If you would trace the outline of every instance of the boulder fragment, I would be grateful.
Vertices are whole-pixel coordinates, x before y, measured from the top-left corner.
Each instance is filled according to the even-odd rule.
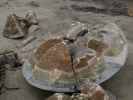
[[[72,100],[114,100],[112,99],[111,99],[103,88],[95,83],[89,81],[85,83],[83,83],[80,87],[80,93],[76,93],[72,94],[71,98],[69,99]]]
[[[29,10],[26,14],[25,18],[28,22],[30,25],[38,25],[39,24],[36,13],[31,10]]]
[[[34,75],[35,78],[39,80],[45,80],[44,76],[45,77],[47,76],[48,79],[53,83],[60,79],[65,80],[69,79],[70,80],[70,76],[72,80],[71,73],[72,75],[72,65],[71,56],[69,50],[66,46],[64,42],[60,39],[50,39],[45,42],[39,47],[35,53],[35,61],[34,61],[35,63],[33,71]],[[68,77],[69,77],[69,78],[65,78]]]
[[[62,93],[56,93],[54,94],[45,100],[70,100],[70,96]]]
[[[79,89],[81,89],[81,93],[86,94],[89,100],[105,100],[105,96],[107,97],[107,95],[103,88],[95,83],[89,82],[87,83],[86,83],[80,86],[82,87]],[[106,99],[107,100],[109,99]]]
[[[60,43],[55,44],[51,47],[43,54],[40,56],[39,65],[39,67],[44,69],[51,70],[56,69],[68,72],[71,72],[72,65],[71,62],[71,58],[68,48],[66,48],[65,44],[62,42],[58,42]],[[42,65],[46,64],[45,65],[45,66]],[[56,60],[55,58],[56,56]]]
[[[77,21],[76,25],[72,26],[72,27],[68,32],[66,38],[66,39],[76,41],[78,37],[81,37],[88,33],[88,30],[86,25],[82,23],[78,22]]]

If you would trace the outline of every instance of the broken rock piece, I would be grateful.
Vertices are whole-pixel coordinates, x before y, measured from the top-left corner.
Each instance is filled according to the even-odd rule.
[[[45,53],[40,56],[40,58],[39,62],[40,68],[51,70],[56,69],[66,71],[68,72],[72,70],[70,69],[72,65],[71,64],[71,57],[69,51],[65,46],[64,43],[61,42],[54,45],[54,46],[49,48]],[[42,65],[46,64],[45,65],[45,66]],[[55,58],[56,56],[56,60]]]
[[[47,100],[70,100],[70,96],[62,93],[56,93],[46,99]]]
[[[104,100],[105,91],[100,87],[99,86],[95,84],[90,83],[87,85],[85,85],[81,87],[81,93],[86,94],[87,94],[89,98],[92,98],[92,100],[100,100]],[[97,99],[96,98],[97,96]],[[96,99],[94,99],[94,98],[95,98]]]
[[[78,22],[77,21],[76,25],[72,26],[72,27],[68,32],[66,38],[70,39],[71,40],[75,40],[79,37],[81,37],[88,33],[88,30],[86,25],[82,23]]]
[[[30,25],[38,25],[39,22],[38,21],[36,13],[30,10],[31,11],[28,11],[25,17],[25,18],[28,22]]]
[[[109,98],[107,94],[101,86],[100,86],[95,83],[91,82],[87,82],[87,83],[81,85],[80,90],[81,88],[81,94],[87,95],[85,96],[89,99],[86,100],[109,100]]]
[[[94,50],[87,49],[83,48],[85,49],[80,49],[76,51],[75,56],[74,58],[73,56],[73,64],[76,69],[84,67],[88,67],[88,69],[90,65],[90,67],[94,66],[92,65],[96,63],[96,54]]]
[[[88,44],[88,48],[95,50],[97,54],[97,56],[99,56],[105,52],[108,47],[108,45],[102,41],[96,40],[97,39],[93,39],[89,41]]]
[[[36,79],[45,80],[45,78],[49,78],[47,79],[51,81],[49,82],[55,82],[60,79],[60,81],[65,80],[67,80],[68,78],[65,78],[73,75],[71,75],[72,73],[72,67],[71,56],[69,50],[66,46],[64,42],[60,39],[50,39],[45,42],[39,47],[35,53],[35,63],[34,67],[35,66],[33,70],[34,76]],[[69,79],[69,81],[70,79],[69,77]]]
[[[6,24],[3,32],[3,36],[7,38],[14,39],[22,38],[26,36],[24,35],[26,35],[28,31],[29,25],[28,21],[21,17],[16,16],[16,14],[12,13],[14,14],[10,14],[7,18]]]
[[[75,93],[71,96],[70,100],[90,100],[92,99],[89,99],[87,95],[86,94],[76,93]]]
[[[73,67],[74,67],[80,81],[82,81],[88,78],[88,75],[90,80],[95,80],[97,76],[96,73],[96,69],[95,64],[98,62],[96,56],[96,52],[94,50],[83,48],[85,49],[80,49],[76,51],[73,57]]]

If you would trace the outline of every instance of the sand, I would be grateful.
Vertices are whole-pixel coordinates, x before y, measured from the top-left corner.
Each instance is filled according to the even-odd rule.
[[[129,46],[129,51],[128,58],[126,63],[119,73],[116,74],[113,78],[106,82],[102,84],[105,89],[107,89],[112,92],[117,96],[118,100],[132,100],[133,86],[133,76],[132,78],[133,71],[133,67],[132,69],[133,63],[132,61],[133,57],[133,33],[132,35],[133,30],[132,25],[133,27],[133,18],[128,16],[125,13],[113,15],[110,13],[99,13],[92,11],[78,11],[70,7],[71,3],[72,3],[71,0],[0,0],[0,13],[1,11],[0,18],[0,48],[11,48],[17,51],[19,54],[21,58],[25,58],[29,57],[30,51],[32,49],[38,46],[38,43],[44,39],[48,39],[52,34],[52,36],[63,35],[68,28],[69,28],[71,23],[75,21],[78,21],[90,23],[95,23],[99,20],[106,20],[111,21],[117,24],[124,32],[127,38]],[[28,10],[32,10],[36,12],[38,17],[41,29],[41,30],[31,33],[29,33],[25,39],[29,37],[30,36],[34,36],[38,38],[34,41],[23,47],[21,44],[24,39],[19,40],[15,40],[4,38],[2,35],[2,31],[3,31],[6,20],[6,18],[11,12],[15,12],[16,14],[23,17]],[[35,88],[29,85],[28,84],[23,78],[21,70],[16,70],[18,71],[7,71],[6,83],[7,87],[11,87],[12,88],[16,87],[19,89],[14,89],[8,90],[0,96],[0,100],[45,100],[51,93]],[[77,3],[77,1],[72,0],[74,1],[73,2]],[[95,6],[97,7],[101,7],[101,5],[99,6]]]

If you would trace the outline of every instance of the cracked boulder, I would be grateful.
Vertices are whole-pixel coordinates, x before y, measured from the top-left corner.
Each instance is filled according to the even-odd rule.
[[[87,32],[90,30],[86,27],[88,26],[78,22],[77,22],[70,31],[68,31],[67,35],[59,38],[52,38],[47,40],[38,47],[35,51],[32,58],[31,62],[34,67],[33,68],[33,77],[37,80],[45,81],[46,80],[53,83],[57,82],[62,83],[70,83],[75,84],[75,78],[77,81],[77,78],[79,82],[83,82],[85,80],[89,78],[91,80],[95,81],[99,76],[98,72],[99,72],[100,68],[102,70],[104,70],[104,61],[103,57],[104,53],[108,47],[108,45],[100,38],[96,39],[89,35],[91,33]],[[101,64],[102,66],[102,67],[100,66]]]
[[[51,82],[64,82],[69,83],[67,82],[74,83],[75,83],[75,78],[74,74],[76,73],[78,78],[81,82],[88,78],[88,76],[91,80],[95,80],[97,76],[96,70],[96,66],[95,66],[98,62],[99,60],[97,59],[102,59],[102,54],[98,56],[97,53],[102,53],[105,51],[102,49],[106,49],[102,43],[103,42],[91,40],[87,42],[88,41],[84,41],[89,44],[85,47],[78,45],[74,42],[75,43],[69,43],[63,38],[53,38],[55,39],[50,39],[41,44],[37,49],[34,54],[32,62],[33,66],[34,66],[33,71],[33,76],[35,79],[43,81],[48,80]],[[93,48],[96,46],[98,48]],[[95,42],[90,42],[93,41]],[[81,40],[80,42],[82,42]]]

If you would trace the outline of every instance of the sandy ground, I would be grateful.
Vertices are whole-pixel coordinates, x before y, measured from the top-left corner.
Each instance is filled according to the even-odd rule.
[[[129,51],[128,58],[126,63],[119,73],[116,74],[113,78],[106,82],[102,84],[104,88],[112,92],[117,96],[118,100],[132,100],[133,96],[133,76],[132,78],[133,72],[133,61],[132,63],[133,55],[133,33],[132,35],[133,30],[132,25],[133,27],[133,18],[131,17],[121,15],[119,16],[115,16],[100,14],[98,14],[90,12],[82,12],[73,10],[69,8],[69,0],[36,0],[35,5],[32,1],[34,0],[0,0],[0,13],[1,11],[0,18],[0,30],[1,34],[0,35],[0,48],[12,48],[16,50],[18,50],[18,45],[20,45],[23,40],[11,40],[3,37],[2,34],[3,29],[5,24],[6,18],[9,13],[14,12],[18,15],[23,16],[28,10],[32,10],[36,12],[38,16],[40,22],[41,30],[37,32],[28,34],[27,38],[31,35],[37,36],[37,40],[29,44],[25,47],[22,48],[24,51],[18,51],[19,53],[22,52],[24,54],[18,54],[22,57],[27,57],[27,53],[23,52],[27,52],[30,51],[30,47],[32,48],[33,45],[36,45],[37,42],[43,39],[47,39],[48,37],[47,33],[51,33],[53,36],[57,33],[61,35],[69,28],[69,24],[70,24],[74,21],[79,21],[83,22],[92,23],[97,22],[97,20],[105,20],[112,21],[118,25],[124,32],[127,38],[129,46]],[[13,88],[17,88],[19,89],[14,89],[8,90],[0,96],[0,100],[45,100],[51,93],[35,88],[27,84],[22,75],[21,70],[16,70],[18,71],[7,71],[6,80],[6,86]]]

